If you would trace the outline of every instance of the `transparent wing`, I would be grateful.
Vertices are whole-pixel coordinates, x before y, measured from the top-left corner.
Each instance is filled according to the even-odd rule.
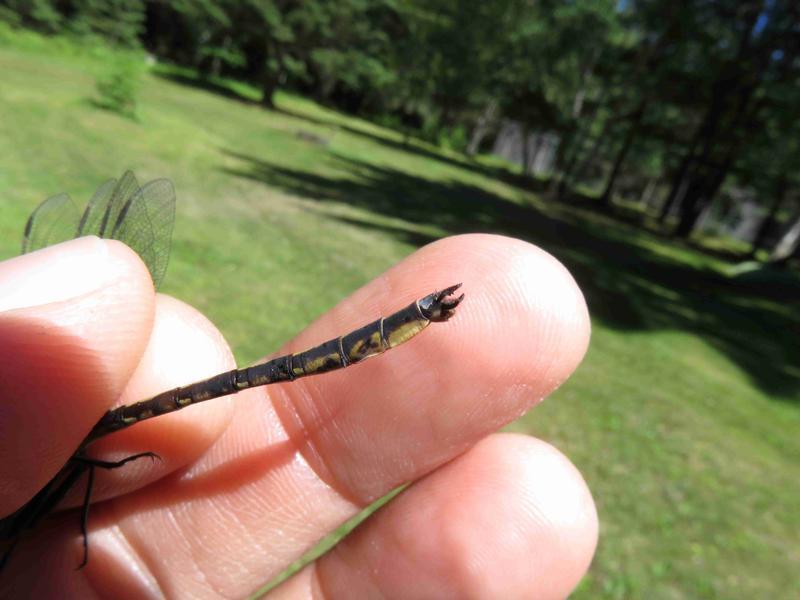
[[[78,209],[67,194],[62,193],[45,200],[32,212],[26,224],[22,244],[22,254],[27,253],[74,238],[77,234],[80,217]]]
[[[168,262],[175,216],[175,190],[170,180],[158,179],[150,182],[140,189],[136,190],[127,200],[116,214],[116,220],[108,237],[124,242],[138,253],[149,269],[155,286],[159,286],[165,274]]]
[[[103,219],[108,210],[109,205],[113,198],[113,193],[117,184],[117,179],[110,179],[99,186],[90,200],[82,215],[78,230],[77,237],[91,235],[96,235],[101,237]]]
[[[172,183],[165,179],[155,180],[140,188],[132,171],[127,171],[120,179],[107,181],[97,189],[82,215],[68,196],[62,193],[46,200],[35,209],[27,222],[21,251],[25,253],[77,237],[90,235],[122,241],[137,252],[146,265],[157,288],[163,279],[167,267],[175,216],[175,192]]]
[[[110,180],[101,185],[91,199],[81,219],[79,235],[96,235],[102,238],[113,238],[112,232],[127,204],[140,189],[136,179],[131,171],[126,171],[119,180]]]

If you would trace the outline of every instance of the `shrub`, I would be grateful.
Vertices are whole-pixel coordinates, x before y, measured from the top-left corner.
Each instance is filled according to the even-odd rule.
[[[96,89],[99,96],[97,103],[101,107],[129,118],[136,118],[136,112],[137,102],[143,65],[132,58],[121,59],[117,58],[109,61],[107,70],[96,77]]]
[[[468,138],[466,130],[463,126],[457,126],[449,129],[444,129],[439,132],[437,142],[440,147],[459,152],[465,152],[468,142]]]

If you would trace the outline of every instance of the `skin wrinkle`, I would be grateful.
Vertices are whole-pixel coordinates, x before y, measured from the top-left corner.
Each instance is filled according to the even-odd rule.
[[[132,557],[137,567],[136,572],[142,575],[137,580],[151,582],[148,586],[145,582],[145,587],[149,589],[155,585],[160,597],[166,597],[159,580],[154,574],[151,564],[146,558],[147,553],[142,551],[142,549],[125,530],[121,522],[112,518],[115,514],[112,506],[105,509],[111,513],[110,526],[101,527],[106,535],[119,539],[118,545],[126,550],[126,555]],[[103,583],[105,578],[94,576],[99,571],[95,568],[89,565],[86,569],[85,580],[88,585],[95,593],[98,598],[106,597],[103,593],[107,586]],[[112,559],[115,563],[120,563],[120,555],[114,555]],[[95,535],[97,529],[92,528],[89,532],[90,537]],[[102,549],[102,537],[98,542]],[[107,503],[113,505],[113,502]]]
[[[129,559],[124,561],[127,566],[133,564],[137,567],[131,570],[135,572],[136,580],[141,583],[144,588],[152,592],[150,597],[155,598],[165,598],[166,596],[158,581],[154,576],[144,560],[141,552],[136,551],[135,547],[117,522],[105,529],[104,533],[108,536],[117,540],[116,544],[118,548],[122,548],[125,553],[125,557]],[[99,598],[107,597],[98,586],[98,582],[96,578],[92,576],[92,569],[87,572],[86,580],[91,589],[95,592],[95,596]],[[97,544],[102,544],[101,539]],[[96,536],[96,532],[91,534]]]
[[[279,386],[278,392],[284,401],[275,403],[275,410],[295,448],[318,479],[337,493],[343,499],[349,503],[359,506],[364,506],[358,497],[350,493],[344,482],[338,480],[332,467],[328,463],[324,451],[320,451],[312,431],[322,429],[328,426],[338,427],[336,416],[341,410],[328,411],[322,410],[328,406],[323,400],[313,402],[312,398],[321,396],[318,391],[312,392],[309,388],[313,386],[313,382],[295,381],[291,386]],[[297,407],[301,405],[301,400],[303,406],[309,407],[311,411],[308,420],[313,421],[310,426]]]
[[[190,573],[182,573],[179,582],[173,576],[170,587],[174,593],[177,591],[177,585],[180,581],[185,585],[187,582],[194,587],[194,585],[198,580],[205,583],[214,590],[213,585],[207,576],[205,570],[202,566],[201,561],[197,560],[198,556],[195,549],[196,545],[192,543],[191,536],[187,536],[184,528],[180,523],[180,519],[176,518],[175,510],[171,505],[164,508],[167,521],[171,524],[174,531],[178,533],[178,538],[184,541],[185,547],[183,552],[184,556],[191,559],[183,561],[191,567]],[[158,572],[159,579],[163,578],[166,580],[170,579],[169,573],[159,567]],[[187,521],[187,525],[191,525],[192,521],[191,519]],[[203,589],[202,585],[199,589]],[[191,575],[196,575],[196,578]]]
[[[93,454],[106,457],[130,454],[144,448],[156,450],[164,457],[161,461],[137,461],[126,467],[121,475],[99,478],[96,497],[104,498],[104,490],[118,494],[134,485],[134,490],[174,472],[187,462],[192,464],[213,445],[227,428],[233,415],[231,398],[223,398],[210,403],[201,405],[151,421],[100,440],[93,447]],[[232,359],[227,346],[208,320],[186,304],[171,298],[159,295],[157,309],[158,317],[147,348],[120,399],[121,403],[128,403],[162,390],[202,378],[230,367]],[[189,337],[193,354],[190,360],[175,357]],[[181,340],[180,345],[174,347],[167,342],[171,340]],[[176,359],[180,362],[173,368],[168,368]]]
[[[215,579],[225,567],[222,561],[215,565],[203,559],[205,546],[202,528],[197,528],[194,521],[190,516],[193,511],[191,505],[196,501],[188,500],[167,508],[167,513],[171,522],[186,546],[185,550],[186,560],[193,566],[190,574],[183,573],[181,582],[184,586],[174,585],[175,590],[187,586],[195,587],[202,593],[209,589],[215,592],[215,596],[223,597],[222,589],[215,584]],[[214,502],[208,503],[198,498],[197,503],[211,504],[212,509],[218,508]],[[214,517],[208,516],[209,521]]]
[[[203,543],[201,539],[202,547],[206,548],[210,547],[214,549],[212,553],[216,555],[221,551],[225,558],[222,569],[219,562],[215,564],[215,570],[210,574],[219,578],[226,578],[226,569],[234,573],[234,576],[227,575],[228,581],[235,581],[243,578],[242,572],[250,576],[245,579],[254,580],[261,576],[262,570],[255,571],[255,564],[252,568],[249,563],[242,561],[231,561],[226,559],[229,554],[221,540],[220,543],[208,542]],[[237,532],[237,539],[244,539],[248,540],[247,546],[253,548],[250,554],[269,556],[269,552],[263,552],[258,538],[254,533],[239,516],[238,512],[231,506],[223,510],[216,505],[218,515],[221,515],[220,520],[231,520],[235,523]],[[225,528],[229,531],[233,528]]]
[[[133,556],[137,557],[138,570],[142,572],[148,580],[154,581],[162,597],[166,597],[165,588],[156,568],[157,557],[147,551],[148,543],[138,533],[135,522],[141,517],[138,515],[130,516],[122,514],[118,502],[114,500],[110,500],[103,503],[102,520],[112,525],[101,526],[100,529],[115,532],[117,536],[123,540],[123,544]],[[87,573],[87,579],[95,589],[100,589],[100,583],[94,581],[96,572],[103,581],[107,581],[102,573],[98,573],[90,563]],[[90,529],[90,544],[93,533]],[[117,564],[120,557],[115,557]]]
[[[135,570],[137,574],[140,574],[140,579],[144,580],[148,589],[156,588],[154,590],[159,598],[165,597],[164,592],[157,579],[154,578],[151,573],[139,552],[135,552],[133,547],[130,544],[121,527],[115,524],[111,530],[112,534],[120,539],[124,548],[126,549],[126,554],[132,558],[137,568]]]
[[[220,503],[211,501],[212,515],[206,518],[211,522],[222,522],[226,523],[224,539],[218,540],[214,537],[207,538],[199,537],[197,541],[200,548],[204,549],[211,549],[210,554],[216,557],[221,555],[221,559],[201,561],[214,567],[209,574],[209,578],[224,580],[216,586],[221,590],[225,584],[224,581],[233,582],[245,579],[257,581],[263,575],[264,563],[243,561],[228,558],[235,552],[228,552],[226,545],[231,543],[231,533],[235,531],[234,539],[239,543],[247,539],[247,546],[252,549],[249,555],[269,557],[270,553],[262,550],[262,546],[259,540],[258,530],[248,527],[245,521],[234,508],[232,499],[226,499],[224,510]],[[215,519],[214,514],[219,515]]]
[[[296,533],[304,534],[310,531],[314,531],[313,520],[309,521],[303,510],[293,511],[300,519],[292,518],[291,514],[287,513],[285,519],[280,519],[281,509],[289,509],[291,505],[280,504],[276,506],[268,504],[262,509],[262,513],[266,513],[270,515],[271,522],[279,522],[282,520],[290,523],[295,522],[295,523],[308,522],[308,527],[295,527],[291,537],[293,539],[303,539],[310,536],[304,535],[296,535]],[[243,502],[247,506],[258,506],[267,497],[260,497],[258,489],[248,490],[247,488]],[[320,480],[307,463],[301,453],[296,453],[296,460],[300,461],[306,466],[302,470],[303,473],[313,473],[315,482]],[[319,495],[319,490],[309,490],[307,485],[298,482],[290,487],[295,488],[301,492],[305,490],[316,499]],[[275,571],[265,577],[273,576],[279,572],[283,568],[279,565],[267,567],[267,563],[261,563],[262,573],[265,568],[273,569]],[[299,494],[293,491],[285,492],[289,496],[295,497],[300,505],[303,504],[301,500],[303,493]],[[293,555],[296,559],[308,548],[304,547],[295,551]],[[290,474],[290,478],[294,483],[297,470],[293,469]],[[272,497],[278,493],[278,488],[273,487],[269,497]],[[328,521],[319,523],[324,526],[334,526]],[[291,540],[287,540],[287,548],[291,547]],[[322,536],[318,534],[314,536],[314,541]],[[275,485],[280,485],[282,481],[278,480]],[[347,509],[347,512],[354,512],[354,509]],[[308,546],[313,546],[313,540]],[[263,584],[263,578],[258,582]],[[329,489],[326,485],[325,489]],[[346,510],[342,507],[342,511]]]
[[[310,401],[312,395],[306,385],[306,381],[296,381],[290,386],[277,386],[277,393],[283,401],[273,400],[275,412],[282,424],[288,438],[298,454],[302,456],[305,463],[321,482],[333,489],[343,498],[352,503],[356,503],[354,498],[348,498],[343,486],[338,486],[332,469],[327,463],[323,452],[319,451],[309,428],[297,407],[299,401],[295,398],[302,397],[303,405],[315,407],[325,405]],[[324,424],[329,421],[335,421],[334,416],[329,413],[329,419],[319,420]]]
[[[248,444],[243,447],[240,442],[237,442],[233,445],[241,450],[245,448],[249,449],[253,444]],[[215,459],[215,462],[220,462],[225,463],[221,456],[219,460]],[[252,406],[248,406],[248,411],[252,411]],[[257,492],[247,492],[251,495]],[[230,447],[229,451],[225,453],[229,455]],[[233,454],[241,454],[241,452],[235,453]],[[311,468],[306,470],[311,471]],[[236,438],[234,435],[234,441]],[[277,386],[280,387],[282,386]]]

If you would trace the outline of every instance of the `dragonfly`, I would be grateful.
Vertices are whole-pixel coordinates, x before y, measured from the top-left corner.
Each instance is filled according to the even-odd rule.
[[[9,516],[0,519],[0,541],[6,545],[0,563],[2,572],[20,538],[55,509],[73,487],[86,475],[86,482],[80,517],[80,528],[83,544],[83,556],[79,569],[87,564],[89,555],[88,522],[95,471],[99,469],[116,469],[141,458],[159,459],[156,453],[145,451],[114,461],[107,461],[89,456],[90,445],[100,438],[145,420],[176,411],[201,402],[236,393],[244,389],[294,380],[352,366],[410,340],[430,324],[450,320],[465,294],[455,295],[460,283],[426,295],[388,316],[379,318],[355,330],[301,352],[285,355],[241,369],[234,369],[188,385],[176,387],[141,401],[109,410],[101,417],[58,473],[28,502]],[[97,189],[84,211],[80,212],[68,195],[64,193],[48,198],[35,209],[26,222],[21,252],[25,253],[77,237],[90,235],[122,241],[136,251],[148,267],[156,289],[163,279],[167,266],[175,217],[175,189],[168,179],[157,179],[140,187],[133,173],[127,170],[119,180],[111,179]]]

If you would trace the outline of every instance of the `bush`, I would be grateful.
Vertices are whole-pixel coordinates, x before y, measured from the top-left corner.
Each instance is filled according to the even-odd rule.
[[[465,152],[468,142],[467,130],[461,125],[448,129],[444,129],[439,132],[437,143],[439,147],[459,152]]]
[[[101,107],[129,118],[136,118],[136,112],[137,102],[143,65],[133,59],[112,59],[107,70],[96,77],[96,89],[99,96],[97,104]]]

